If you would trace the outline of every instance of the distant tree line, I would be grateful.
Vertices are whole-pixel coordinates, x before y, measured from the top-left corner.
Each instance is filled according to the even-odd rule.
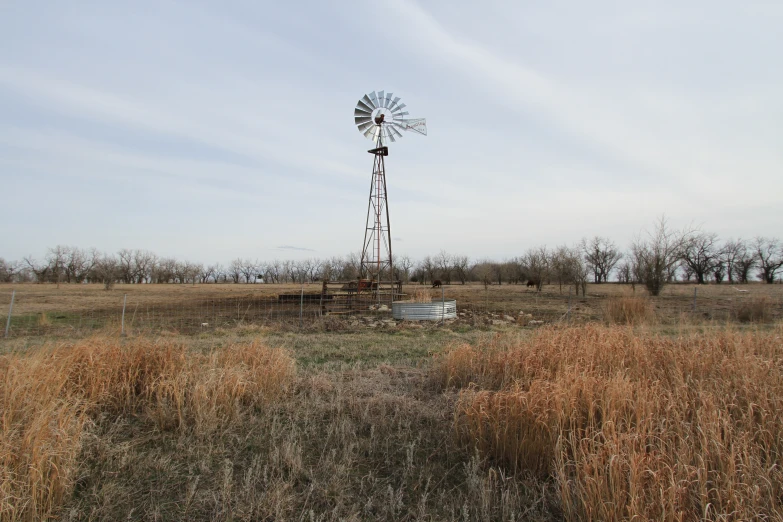
[[[651,295],[658,295],[666,284],[679,281],[745,284],[755,277],[766,283],[774,283],[783,265],[783,243],[775,238],[757,237],[753,240],[733,239],[720,241],[717,234],[691,229],[676,230],[670,227],[664,218],[660,218],[651,229],[636,237],[624,253],[608,238],[596,236],[572,246],[533,247],[517,257],[501,261],[486,259],[471,260],[468,256],[450,254],[444,251],[414,262],[406,255],[394,257],[396,277],[405,282],[430,283],[438,279],[446,284],[480,282],[487,286],[494,284],[526,284],[540,290],[543,284],[557,284],[560,290],[572,286],[584,294],[587,283],[604,283],[612,281],[644,286]],[[67,246],[49,248],[42,261],[27,257],[20,261],[8,262],[0,257],[0,282],[103,283],[107,289],[118,283],[132,284],[167,283],[189,284],[224,283],[302,283],[326,280],[351,280],[359,277],[359,254],[319,259],[263,261],[237,258],[225,266],[219,263],[207,265],[158,256],[150,251],[123,249],[113,254]]]

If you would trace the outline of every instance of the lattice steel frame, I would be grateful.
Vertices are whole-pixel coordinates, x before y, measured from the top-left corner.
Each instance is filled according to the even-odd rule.
[[[382,283],[387,281],[393,284],[394,280],[393,261],[389,211],[385,170],[385,158],[388,154],[388,147],[383,146],[380,134],[376,142],[377,147],[368,151],[374,156],[365,232],[361,257],[360,278],[373,280]]]

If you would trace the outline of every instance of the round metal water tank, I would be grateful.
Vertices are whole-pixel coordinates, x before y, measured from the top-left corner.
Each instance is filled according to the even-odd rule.
[[[447,300],[434,300],[430,303],[421,303],[409,301],[397,301],[392,303],[392,314],[394,319],[401,320],[431,320],[452,319],[456,318],[456,300]]]

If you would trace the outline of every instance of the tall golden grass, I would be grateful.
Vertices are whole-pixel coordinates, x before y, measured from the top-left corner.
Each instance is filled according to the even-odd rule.
[[[285,352],[255,343],[228,346],[208,353],[196,353],[177,343],[134,340],[127,343],[97,338],[66,345],[47,346],[28,354],[12,353],[0,357],[0,521],[41,520],[55,517],[61,504],[72,488],[82,439],[94,415],[99,413],[138,415],[157,423],[161,429],[178,429],[203,434],[229,428],[246,410],[266,404],[283,394],[293,379],[295,368],[293,359]]]
[[[487,456],[513,470],[554,478],[559,486],[563,513],[568,520],[720,520],[783,519],[783,336],[783,328],[761,331],[722,330],[700,335],[660,336],[620,327],[590,326],[560,330],[541,330],[532,339],[504,342],[499,338],[481,347],[457,346],[440,358],[437,375],[443,385],[461,387],[455,420],[459,435]]]
[[[773,321],[773,302],[769,296],[756,296],[740,302],[735,311],[737,320],[744,323],[765,323]]]
[[[604,306],[604,317],[609,323],[636,325],[650,323],[654,316],[651,304],[648,298],[626,295],[608,299]]]
[[[413,291],[411,298],[411,301],[417,303],[432,303],[432,297],[429,289],[424,289],[418,288]]]

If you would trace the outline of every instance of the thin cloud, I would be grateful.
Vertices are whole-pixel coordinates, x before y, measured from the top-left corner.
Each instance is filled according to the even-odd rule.
[[[284,246],[279,246],[275,248],[278,250],[285,250],[298,251],[302,251],[315,252],[315,250],[310,248],[302,247],[287,245],[282,245]]]

